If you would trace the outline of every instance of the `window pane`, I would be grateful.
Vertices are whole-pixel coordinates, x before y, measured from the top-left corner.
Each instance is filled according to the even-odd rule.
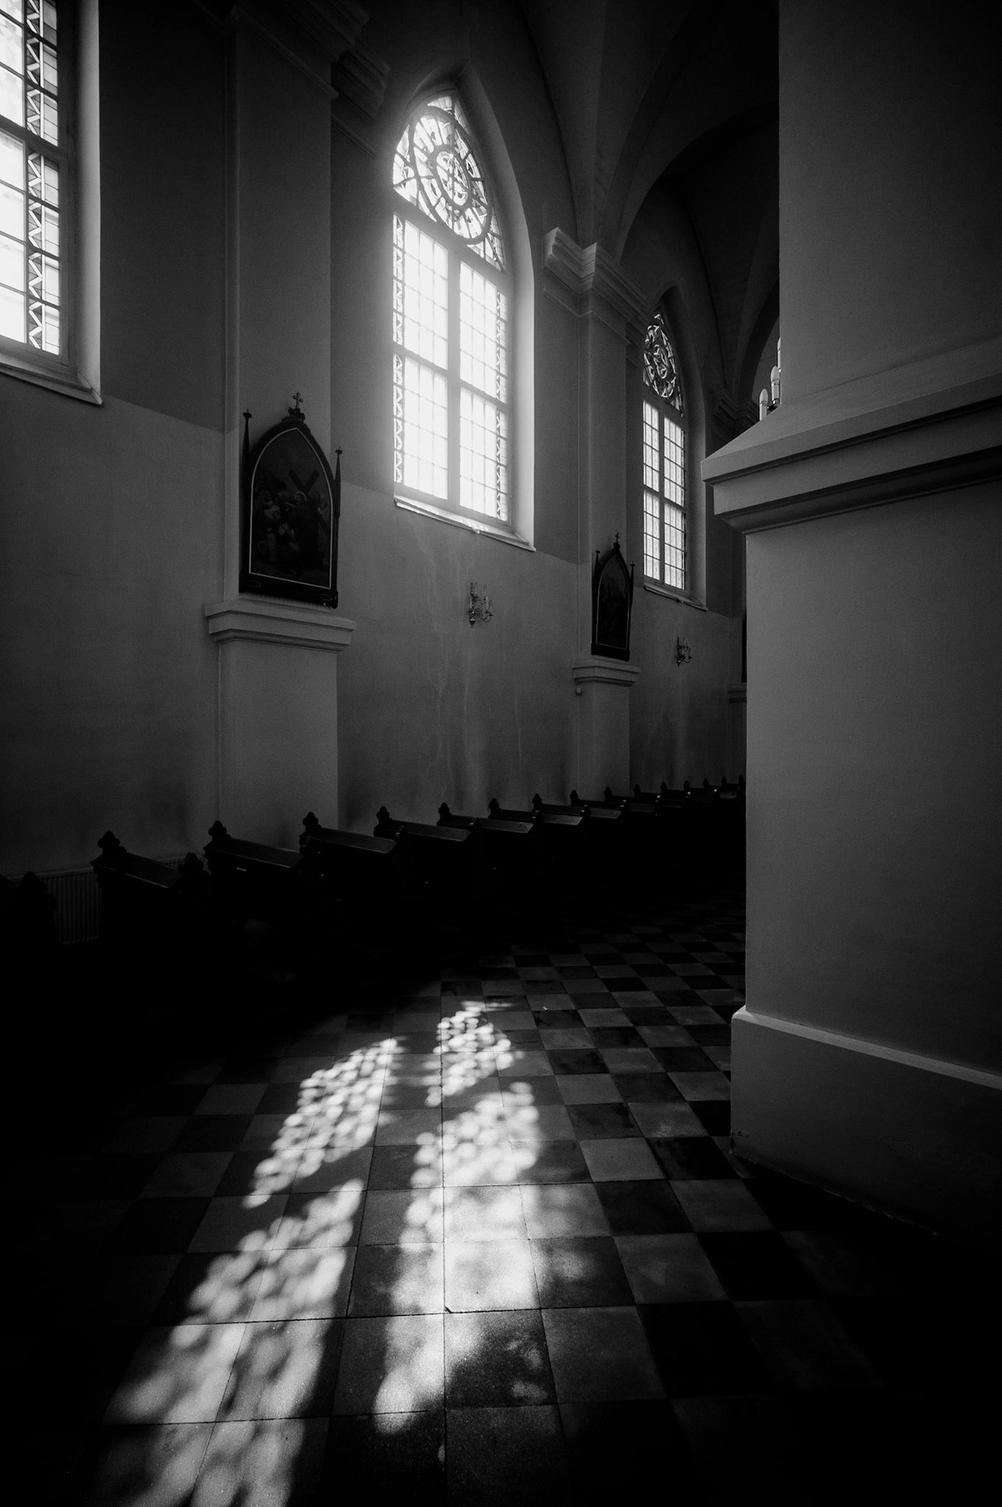
[[[503,403],[507,401],[507,301],[503,292],[490,280],[474,270],[464,262],[460,270],[460,373],[463,380]]]
[[[23,188],[25,175],[24,158],[24,150],[20,140],[0,131],[0,180],[17,188]]]
[[[644,572],[647,576],[662,579],[661,565],[660,500],[657,495],[644,491]]]
[[[0,335],[23,342],[25,338],[25,295],[0,286]]]
[[[24,93],[22,80],[7,69],[0,66],[0,115],[20,126],[24,124]]]
[[[667,502],[664,507],[665,552],[665,567],[664,580],[669,584],[681,590],[685,589],[685,511]]]
[[[660,464],[659,421],[658,412],[652,404],[645,402],[643,408],[643,483],[646,488],[660,489]]]
[[[0,184],[0,232],[23,239],[24,231],[24,195],[16,190]]]
[[[499,520],[506,520],[508,515],[508,488],[507,413],[503,408],[464,387],[460,400],[460,505]]]
[[[444,369],[448,364],[448,256],[445,249],[411,223],[397,217],[394,226],[394,339],[398,345]]]
[[[665,416],[664,422],[665,496],[684,508],[685,500],[685,452],[684,431],[681,424],[669,416]]]
[[[446,379],[442,374],[409,357],[394,356],[394,413],[395,477],[398,484],[446,500],[448,495],[448,391]]]
[[[4,15],[0,13],[0,63],[18,73],[23,72],[23,32],[21,27]]]

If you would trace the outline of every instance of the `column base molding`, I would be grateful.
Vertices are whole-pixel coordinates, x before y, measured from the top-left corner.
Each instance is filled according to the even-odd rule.
[[[978,1240],[1002,1234],[1002,1176],[999,1129],[1002,1119],[1002,1076],[966,1066],[752,1012],[745,1007],[732,1020],[732,1135],[735,1152],[744,1159],[835,1192],[868,1206],[961,1239]]]

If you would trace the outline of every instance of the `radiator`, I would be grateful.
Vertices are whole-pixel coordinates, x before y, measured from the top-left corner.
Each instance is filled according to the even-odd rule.
[[[81,870],[44,872],[37,874],[56,903],[55,918],[57,937],[60,944],[73,944],[96,940],[100,934],[101,905],[99,888],[93,871],[89,867]],[[174,867],[181,865],[184,854],[158,860]]]

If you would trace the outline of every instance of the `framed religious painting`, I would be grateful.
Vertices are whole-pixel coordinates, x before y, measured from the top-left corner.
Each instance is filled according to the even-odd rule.
[[[629,660],[630,635],[633,593],[633,565],[628,568],[621,552],[617,535],[611,548],[600,554],[597,550],[593,572],[592,595],[593,615],[592,654],[624,660]]]
[[[336,469],[332,472],[328,459],[310,431],[297,394],[286,418],[266,431],[251,450],[249,435],[250,414],[246,414],[242,474],[243,506],[240,591],[335,607],[338,601],[337,576],[340,499],[340,451],[336,451]]]

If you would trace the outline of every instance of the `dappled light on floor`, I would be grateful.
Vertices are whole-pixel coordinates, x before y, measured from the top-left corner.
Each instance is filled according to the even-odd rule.
[[[526,1241],[497,1246],[497,1208],[487,1218],[477,1196],[510,1185],[512,1225],[523,1233],[518,1177],[533,1162],[535,1116],[530,1084],[498,1076],[517,1059],[496,1015],[479,1000],[462,1000],[448,1016],[434,1015],[421,1049],[411,1050],[409,1037],[380,1036],[328,1063],[309,1058],[294,1109],[284,1116],[272,1143],[253,1164],[245,1192],[212,1198],[190,1249],[206,1253],[181,1323],[149,1331],[107,1413],[107,1422],[158,1428],[158,1491],[148,1502],[179,1507],[190,1487],[190,1429],[176,1431],[178,1494],[170,1493],[170,1438],[163,1425],[213,1425],[192,1507],[209,1502],[286,1504],[292,1498],[299,1455],[319,1417],[373,1415],[380,1434],[406,1430],[408,1417],[442,1405],[445,1386],[444,1313],[477,1309],[500,1260],[506,1263],[505,1307],[531,1306],[537,1299]],[[360,1313],[344,1328],[360,1249],[389,1318]],[[371,1187],[368,1175],[375,1155],[393,1157],[395,1187]],[[469,1365],[476,1340],[469,1337],[456,1362]],[[145,1502],[141,1494],[120,1499],[133,1507]],[[385,1251],[386,1261],[374,1269],[375,1251]]]

